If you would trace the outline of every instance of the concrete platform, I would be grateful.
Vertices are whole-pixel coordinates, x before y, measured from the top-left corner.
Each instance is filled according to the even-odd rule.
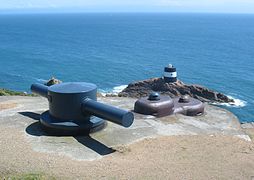
[[[41,129],[38,121],[41,113],[48,109],[48,104],[46,98],[36,97],[0,97],[0,126],[6,128],[11,128],[22,133],[22,137],[24,141],[29,143],[34,151],[45,153],[55,153],[69,157],[76,160],[86,160],[90,161],[101,158],[106,155],[112,153],[125,145],[147,138],[155,138],[159,136],[190,135],[198,135],[207,134],[212,136],[217,134],[235,136],[250,141],[249,136],[244,133],[236,116],[224,109],[214,106],[206,105],[205,114],[197,117],[189,117],[178,114],[161,118],[156,118],[152,116],[147,116],[136,114],[134,124],[129,128],[124,128],[109,122],[106,128],[99,132],[94,133],[87,137],[83,136],[75,137],[61,137],[47,136]],[[102,97],[98,100],[118,107],[132,110],[135,100],[137,99],[113,97]]]

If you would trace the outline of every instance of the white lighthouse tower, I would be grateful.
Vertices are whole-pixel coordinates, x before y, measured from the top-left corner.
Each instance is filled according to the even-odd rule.
[[[172,83],[177,81],[177,75],[176,68],[171,64],[168,65],[168,66],[164,68],[164,75],[163,77],[165,82],[168,83]]]

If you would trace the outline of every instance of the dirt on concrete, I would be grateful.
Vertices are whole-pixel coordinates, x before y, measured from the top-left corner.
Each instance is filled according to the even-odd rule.
[[[17,103],[17,107],[0,111],[0,178],[9,177],[14,175],[34,173],[43,174],[43,177],[54,177],[57,179],[251,179],[254,175],[254,144],[242,130],[234,115],[222,109],[208,106],[205,114],[201,117],[186,117],[178,115],[165,120],[135,115],[136,121],[131,128],[126,129],[110,124],[106,129],[91,136],[91,138],[83,137],[52,137],[44,135],[38,127],[39,112],[42,112],[48,108],[47,101],[40,98],[24,97],[10,97],[6,98],[0,98],[0,103],[5,103],[11,101]],[[133,100],[121,98],[109,98],[102,100],[117,106],[122,106],[130,110]],[[110,148],[112,153],[100,154],[99,148]],[[86,144],[84,140],[88,140],[91,144]],[[91,146],[97,145],[99,149]]]
[[[73,159],[57,153],[45,153],[33,151],[29,143],[24,141],[22,132],[19,132],[13,129],[0,128],[1,133],[0,166],[0,174],[6,174],[6,177],[11,174],[34,173],[42,173],[57,179],[250,179],[254,174],[254,146],[253,142],[249,142],[239,138],[230,136],[214,135],[176,136],[162,137],[145,139],[139,142],[129,145],[125,145],[116,147],[116,152],[106,156],[102,159],[91,161],[81,161]]]
[[[0,102],[0,111],[13,108],[17,107],[17,103],[13,102]]]

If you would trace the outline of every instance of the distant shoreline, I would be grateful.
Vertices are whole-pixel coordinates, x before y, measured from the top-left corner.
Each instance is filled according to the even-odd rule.
[[[11,90],[3,88],[0,88],[0,96],[37,96],[35,94],[22,92],[16,91]]]

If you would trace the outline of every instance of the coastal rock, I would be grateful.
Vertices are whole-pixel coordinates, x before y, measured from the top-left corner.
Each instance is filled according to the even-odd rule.
[[[168,95],[173,98],[174,97],[184,95],[188,95],[197,99],[198,99],[203,102],[218,103],[234,103],[234,100],[221,93],[214,91],[202,86],[198,85],[188,85],[179,80],[177,82],[171,83],[167,83],[162,79],[164,78],[154,78],[146,80],[145,80],[132,83],[127,86],[123,91],[118,94],[121,97],[129,97],[138,98],[142,97],[147,96],[152,92],[156,91],[157,92]]]
[[[63,82],[53,77],[52,78],[48,80],[45,84],[47,86],[51,86],[55,84],[59,84]]]

